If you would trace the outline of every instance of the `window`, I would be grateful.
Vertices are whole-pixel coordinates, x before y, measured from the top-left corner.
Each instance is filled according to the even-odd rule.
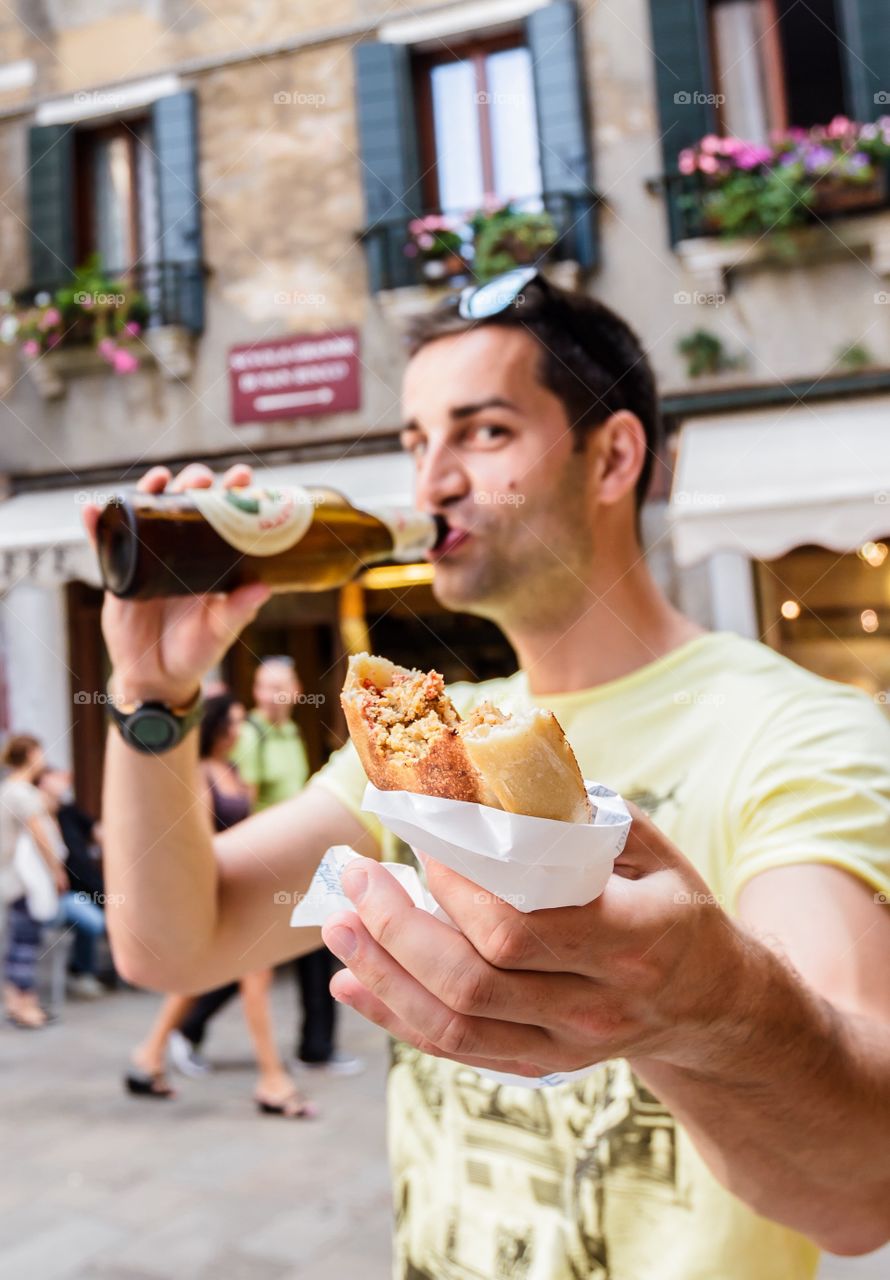
[[[722,132],[755,141],[765,141],[772,130],[825,124],[838,114],[848,114],[836,0],[729,0],[709,0],[709,33],[715,90],[720,96],[718,115]]]
[[[77,133],[75,143],[76,226],[75,231],[77,259],[83,262],[97,252],[106,271],[118,273],[136,264],[155,262],[158,235],[157,193],[149,121],[141,120]]]
[[[538,203],[543,188],[530,50],[518,35],[466,45],[456,50],[415,58],[415,81],[418,106],[423,194],[425,207],[458,213],[480,207],[486,200],[520,200],[527,208]]]

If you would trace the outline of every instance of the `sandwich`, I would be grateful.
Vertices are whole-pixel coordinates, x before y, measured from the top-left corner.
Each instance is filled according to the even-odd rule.
[[[380,790],[400,790],[481,804],[514,813],[575,823],[592,821],[594,814],[576,758],[558,722],[549,710],[535,709],[508,714],[485,701],[463,721],[445,691],[443,678],[439,673],[405,669],[381,657],[361,654],[351,657],[341,700],[350,734],[369,779]]]

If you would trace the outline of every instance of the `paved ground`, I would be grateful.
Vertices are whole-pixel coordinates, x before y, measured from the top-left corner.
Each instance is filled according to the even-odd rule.
[[[141,1035],[158,999],[127,990],[95,1004],[68,1004],[64,1022],[36,1035],[0,1028],[0,1086],[3,1098],[0,1125],[0,1276],[5,1280],[341,1280],[388,1280],[390,1207],[383,1134],[384,1038],[347,1010],[343,1021],[343,1045],[368,1058],[369,1071],[352,1080],[310,1082],[324,1115],[316,1121],[291,1123],[257,1115],[248,1098],[253,1081],[238,1009],[233,1005],[217,1019],[210,1047],[221,1068],[207,1080],[179,1082],[180,1098],[170,1103],[134,1100],[124,1094],[118,1079],[128,1046]],[[890,1253],[865,1260],[827,1260],[820,1280],[885,1280],[890,1274]],[[293,1027],[293,987],[280,982],[274,996],[281,1031]]]

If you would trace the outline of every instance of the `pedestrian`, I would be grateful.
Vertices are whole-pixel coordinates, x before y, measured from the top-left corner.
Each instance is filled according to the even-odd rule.
[[[335,995],[395,1037],[389,1132],[397,1221],[394,1271],[399,1280],[527,1274],[542,1280],[718,1276],[732,1280],[813,1280],[820,1247],[848,1255],[869,1252],[890,1239],[890,1167],[879,1135],[890,1127],[890,726],[866,696],[803,670],[764,645],[727,633],[708,633],[675,609],[645,562],[638,516],[661,440],[656,385],[644,351],[625,322],[593,298],[557,289],[531,267],[462,294],[417,327],[403,383],[404,445],[414,460],[417,506],[444,519],[448,533],[430,554],[439,602],[498,622],[520,661],[513,677],[452,688],[461,715],[488,698],[497,706],[551,708],[564,727],[585,776],[643,800],[603,894],[584,906],[525,913],[428,860],[428,883],[452,925],[419,911],[375,859],[388,845],[380,824],[361,807],[366,778],[350,744],[301,793],[216,839],[189,838],[186,816],[198,752],[186,717],[160,768],[122,733],[111,733],[107,758],[108,880],[131,888],[116,957],[124,971],[162,985],[234,978],[246,961],[278,964],[313,942],[296,937],[275,891],[304,892],[328,846],[348,843],[365,855],[342,878],[354,910],[339,913],[322,932],[348,968],[333,977]],[[208,671],[270,595],[255,583],[224,597],[135,603],[108,597],[103,618],[116,692],[130,705],[152,698],[185,709]],[[174,481],[180,488],[214,483],[208,469],[191,464]],[[173,476],[155,467],[139,482],[145,492],[163,492]],[[550,1079],[540,1090],[492,1078],[490,1072]],[[249,467],[228,470],[225,485],[250,484]],[[181,654],[172,671],[158,655]]]
[[[206,699],[200,731],[200,774],[203,790],[201,799],[208,811],[214,832],[226,831],[245,819],[250,811],[252,793],[229,758],[244,720],[244,708],[231,693],[220,693]],[[244,975],[231,994],[240,990],[244,1014],[254,1049],[259,1074],[253,1098],[261,1112],[291,1118],[306,1118],[318,1113],[313,1104],[304,1100],[285,1067],[278,1052],[272,1018],[270,996],[272,969],[266,969]],[[133,1095],[160,1098],[175,1096],[164,1075],[167,1052],[177,1038],[182,1039],[180,1028],[196,1001],[190,996],[170,995],[164,1001],[146,1039],[133,1052],[131,1065],[125,1076],[126,1087]],[[205,1074],[192,1065],[189,1075]]]
[[[302,691],[293,660],[287,656],[264,657],[256,670],[253,685],[254,708],[243,723],[232,757],[244,782],[254,789],[254,809],[258,812],[295,796],[305,787],[310,774],[308,757],[301,733],[292,718],[294,706]],[[322,947],[296,959],[292,966],[301,1005],[301,1032],[295,1048],[295,1060],[308,1069],[346,1077],[363,1069],[362,1060],[335,1048],[336,1006],[329,989],[336,962],[327,948]],[[197,999],[171,1041],[171,1055],[175,1065],[186,1074],[197,1074],[210,1068],[201,1050],[210,1020],[238,991],[238,983],[230,983]]]
[[[7,935],[4,965],[4,1011],[9,1022],[20,1029],[42,1029],[49,1018],[39,1003],[36,988],[36,973],[44,925],[55,917],[60,898],[70,886],[64,867],[64,844],[57,829],[48,819],[46,799],[35,784],[45,765],[42,744],[31,734],[15,734],[6,743],[1,760],[9,771],[0,786],[0,883],[7,908]]]
[[[52,923],[54,928],[72,930],[73,938],[68,965],[67,993],[82,999],[95,999],[106,993],[97,976],[97,941],[106,934],[104,906],[96,897],[101,897],[101,874],[97,861],[90,852],[88,842],[96,836],[98,825],[74,803],[71,793],[72,779],[69,771],[57,768],[45,768],[36,779],[36,784],[44,799],[53,829],[60,834],[64,848],[65,868],[69,883],[68,888],[60,897],[58,914]]]

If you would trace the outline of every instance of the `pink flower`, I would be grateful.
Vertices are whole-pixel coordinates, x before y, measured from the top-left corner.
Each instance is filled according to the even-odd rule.
[[[685,149],[680,154],[678,160],[679,173],[688,175],[692,174],[696,171],[697,163],[695,153],[690,149]]]
[[[723,147],[723,139],[716,135],[707,135],[701,139],[699,146],[702,151],[707,154],[719,154]]]
[[[86,294],[80,296],[80,305],[83,309],[88,310],[92,308],[93,304],[92,298]]]
[[[139,360],[130,352],[122,349],[118,349],[113,356],[112,362],[116,373],[121,374],[128,374],[134,372],[139,366]]]
[[[44,312],[38,323],[39,328],[43,331],[61,324],[61,313],[56,307],[49,307]]]
[[[832,139],[843,138],[849,131],[851,127],[851,123],[849,119],[842,115],[838,115],[832,119],[827,129],[827,136]]]
[[[707,154],[701,156],[699,160],[699,167],[703,173],[714,174],[718,172],[720,168],[720,164],[716,156]]]
[[[34,339],[27,339],[22,345],[21,349],[23,354],[28,357],[36,357],[40,352],[40,345],[38,341]]]
[[[138,336],[142,330],[142,326],[136,321],[128,321],[124,326],[124,332],[132,337]]]

